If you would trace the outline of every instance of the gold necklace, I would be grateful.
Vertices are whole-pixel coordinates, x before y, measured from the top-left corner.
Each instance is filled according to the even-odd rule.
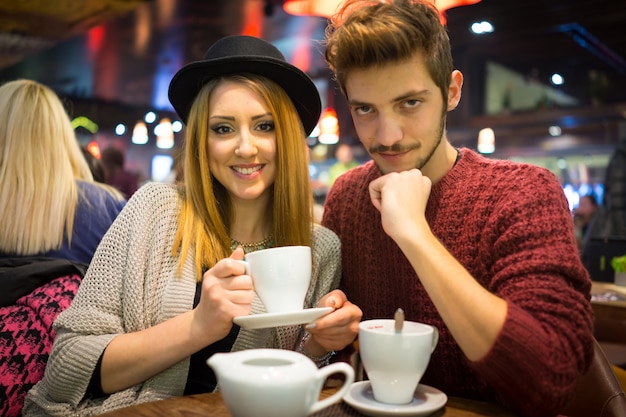
[[[245,253],[256,251],[273,247],[273,238],[270,234],[268,237],[258,242],[252,243],[244,243],[231,238],[231,249],[234,250],[239,246],[243,248]]]

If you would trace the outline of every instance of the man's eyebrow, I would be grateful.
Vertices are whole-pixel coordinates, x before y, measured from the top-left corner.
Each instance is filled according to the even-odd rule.
[[[396,102],[405,100],[415,96],[422,96],[427,95],[431,93],[431,89],[425,89],[417,91],[413,90],[405,93],[391,100],[391,102]]]
[[[369,106],[370,104],[368,103],[350,99],[351,100],[348,100],[349,105],[354,106],[360,106],[367,105]]]
[[[417,91],[413,90],[402,94],[390,100],[393,103],[405,100],[415,96],[422,96],[427,95],[431,93],[431,89],[424,89]],[[369,103],[354,99],[348,100],[349,105],[354,106],[371,106],[371,103]]]

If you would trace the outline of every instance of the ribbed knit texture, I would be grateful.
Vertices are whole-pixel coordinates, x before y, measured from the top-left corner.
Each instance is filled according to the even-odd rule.
[[[438,328],[440,337],[427,371],[421,382],[443,390],[446,394],[501,403],[529,416],[554,416],[564,407],[581,375],[588,368],[593,350],[592,339],[593,316],[590,304],[590,280],[578,256],[568,204],[557,180],[551,172],[536,166],[487,159],[468,149],[462,149],[462,157],[452,170],[433,187],[425,215],[433,232],[453,255],[484,288],[508,301],[508,313],[504,327],[492,350],[478,363],[470,363],[455,342],[410,264],[393,240],[382,229],[379,213],[370,202],[368,184],[381,175],[372,161],[341,176],[330,191],[325,204],[323,223],[338,234],[342,244],[343,288],[349,299],[363,310],[363,319],[391,318],[398,307],[403,309],[407,319],[431,324]]]
[[[108,343],[118,334],[139,331],[178,315],[192,308],[196,288],[194,263],[191,257],[185,260],[182,277],[175,277],[179,259],[171,256],[171,249],[176,230],[180,205],[179,196],[173,185],[149,183],[135,193],[102,240],[71,307],[61,314],[55,324],[57,336],[43,379],[28,394],[23,411],[24,416],[81,416],[94,415],[132,404],[155,400],[183,394],[189,366],[189,359],[184,360],[143,383],[101,399],[83,399],[98,360]],[[337,235],[316,224],[313,242],[313,274],[310,287],[305,301],[306,307],[315,307],[322,296],[339,286],[340,274],[340,247]],[[303,331],[300,325],[269,329],[241,330],[232,350],[266,347],[295,349]],[[256,297],[253,303],[253,314],[264,312],[264,307]]]

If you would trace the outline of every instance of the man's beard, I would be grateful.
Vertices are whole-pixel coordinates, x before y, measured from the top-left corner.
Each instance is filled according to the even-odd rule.
[[[446,112],[444,111],[440,119],[440,123],[436,133],[436,141],[425,158],[417,160],[414,167],[411,167],[421,170],[432,158],[432,157],[442,142],[446,124]],[[415,149],[419,149],[422,145],[421,143],[415,143],[410,146],[404,146],[399,143],[396,143],[390,146],[376,145],[369,148],[368,152],[372,155],[383,152],[390,152],[399,153],[411,151]],[[378,168],[383,174],[387,174],[377,162],[375,162]]]

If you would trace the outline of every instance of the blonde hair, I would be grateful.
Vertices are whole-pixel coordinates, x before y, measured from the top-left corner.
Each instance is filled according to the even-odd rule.
[[[207,82],[198,93],[190,110],[184,147],[184,176],[182,192],[182,210],[173,250],[174,255],[180,254],[179,272],[188,253],[193,253],[198,274],[197,279],[201,280],[203,270],[212,266],[221,259],[231,255],[229,227],[234,215],[233,209],[227,190],[215,179],[210,171],[208,162],[210,157],[208,144],[209,130],[208,117],[211,97],[217,86],[227,81],[242,83],[258,94],[265,100],[274,119],[277,146],[276,157],[276,175],[273,187],[273,202],[265,216],[270,225],[275,246],[296,245],[310,246],[312,242],[313,213],[312,194],[310,183],[305,135],[300,118],[291,100],[280,86],[267,78],[251,74],[241,74],[216,78]]]
[[[60,99],[50,88],[31,80],[15,80],[0,86],[0,228],[2,235],[0,242],[0,251],[20,255],[30,255],[61,248],[65,234],[71,240],[75,211],[79,196],[77,179],[94,183],[87,161],[83,155],[68,116]]]

